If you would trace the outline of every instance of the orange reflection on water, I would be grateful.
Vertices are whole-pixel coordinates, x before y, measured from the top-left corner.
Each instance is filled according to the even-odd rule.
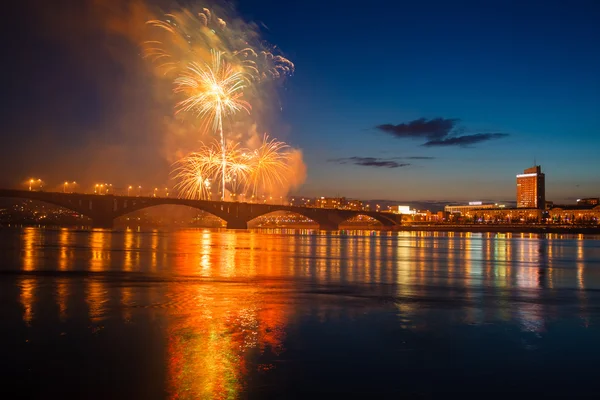
[[[221,399],[238,397],[250,368],[269,369],[274,366],[251,366],[250,358],[258,352],[270,351],[278,355],[283,349],[284,328],[287,319],[286,312],[285,292],[280,289],[268,289],[269,282],[258,283],[246,279],[255,277],[249,264],[253,264],[254,253],[249,246],[258,245],[252,237],[252,233],[240,235],[230,231],[204,233],[197,231],[183,231],[175,233],[176,243],[185,255],[177,258],[177,271],[190,279],[170,285],[167,295],[169,302],[175,309],[169,314],[168,343],[169,363],[168,368],[170,397],[174,399]],[[274,251],[261,253],[264,257],[257,263],[268,270],[270,264],[282,264],[282,253],[277,251],[276,242],[264,243],[272,238],[262,236],[260,247],[271,247]],[[276,274],[283,269],[273,268],[269,278],[277,278]],[[214,257],[210,254],[212,246],[218,248],[220,254]],[[240,282],[239,277],[246,278]]]
[[[64,228],[60,230],[59,239],[59,244],[60,248],[59,252],[58,269],[61,271],[69,270],[72,258],[72,253],[70,247],[70,243],[72,232],[68,229]],[[59,310],[59,319],[64,322],[67,318],[67,303],[69,292],[69,287],[67,279],[63,278],[58,278],[56,286],[56,300]]]
[[[584,252],[584,248],[583,246],[584,242],[583,237],[581,234],[576,241],[577,249],[577,276],[578,288],[582,290],[580,293],[581,296],[585,296],[585,292],[582,291],[585,289],[584,272],[585,265]]]
[[[59,319],[64,322],[67,317],[67,304],[69,293],[69,285],[67,280],[63,278],[59,278],[57,281],[56,296],[57,302],[59,309]]]
[[[36,237],[40,231],[33,227],[26,227],[23,232],[23,258],[22,256],[23,264],[23,271],[31,271],[35,270],[38,259],[34,247],[36,241]]]
[[[23,243],[22,260],[22,269],[25,271],[33,271],[36,269],[38,260],[38,255],[35,250],[36,238],[41,232],[37,229],[32,227],[24,228],[22,239]],[[37,280],[32,278],[27,278],[22,280],[20,287],[20,301],[23,307],[23,320],[29,327],[33,319],[33,306],[35,302],[35,290],[37,286]]]
[[[88,283],[86,290],[86,299],[89,309],[89,317],[92,322],[98,322],[104,318],[106,307],[108,300],[108,293],[103,282],[96,279],[91,279]]]
[[[133,267],[133,242],[134,234],[131,229],[127,229],[124,233],[124,261],[123,265],[125,271],[131,271]]]
[[[30,326],[33,319],[33,305],[35,302],[35,290],[37,286],[36,280],[32,278],[23,279],[20,285],[20,300],[23,307],[23,320],[26,324],[26,325]]]
[[[93,230],[90,235],[90,239],[91,257],[89,270],[93,272],[104,271],[107,267],[110,261],[111,232],[102,230]]]
[[[91,255],[89,267],[89,271],[94,272],[102,272],[108,269],[110,261],[110,254],[112,231],[94,230],[90,234],[90,245]],[[104,318],[108,301],[108,291],[101,277],[91,275],[88,281],[86,289],[86,299],[89,309],[89,317],[92,322],[98,322]]]
[[[157,255],[159,238],[159,234],[157,230],[153,230],[152,234],[151,249],[151,259],[150,270],[154,273],[157,269],[158,264]]]

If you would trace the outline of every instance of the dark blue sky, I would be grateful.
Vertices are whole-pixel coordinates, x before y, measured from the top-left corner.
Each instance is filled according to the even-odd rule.
[[[245,19],[263,22],[265,40],[279,46],[296,65],[296,74],[286,81],[282,101],[286,140],[303,149],[309,173],[301,194],[406,200],[514,200],[515,175],[537,160],[547,175],[547,199],[561,202],[580,197],[600,195],[600,50],[600,1],[373,1],[352,8],[347,1],[306,1],[288,2],[264,0],[238,2],[238,10]],[[5,34],[15,58],[2,78],[5,91],[3,112],[5,145],[1,150],[2,184],[11,184],[30,175],[48,174],[48,180],[64,180],[63,176],[104,173],[117,180],[117,171],[92,168],[72,173],[72,165],[92,160],[127,160],[130,179],[149,185],[167,177],[168,165],[155,150],[158,139],[143,134],[151,128],[152,122],[118,116],[123,107],[147,109],[149,105],[140,101],[145,76],[131,77],[125,64],[139,55],[129,52],[117,63],[94,43],[106,41],[94,33],[81,34],[90,23],[66,0],[28,18],[24,8]],[[48,19],[59,21],[49,26]]]
[[[547,174],[548,197],[557,199],[600,194],[600,50],[600,1],[445,1],[371,1],[359,7],[348,7],[349,2],[311,1],[282,3],[273,1],[241,2],[241,12],[266,23],[269,40],[280,45],[296,63],[296,75],[287,82],[285,117],[292,127],[292,140],[304,149],[309,172],[305,189],[317,193],[339,193],[359,197],[439,199],[512,199],[514,195],[514,175],[532,164],[535,157]],[[421,118],[460,118],[460,125],[467,133],[502,132],[511,136],[477,144],[470,147],[422,147],[423,141],[396,138],[373,128],[381,124],[398,124]],[[331,164],[328,159],[351,157],[389,158],[394,157],[429,156],[436,160],[409,160],[410,166],[394,168]]]

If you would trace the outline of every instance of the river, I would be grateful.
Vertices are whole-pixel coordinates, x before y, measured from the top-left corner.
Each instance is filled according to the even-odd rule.
[[[600,356],[600,238],[591,236],[436,232],[306,231],[238,231],[193,229],[172,231],[122,231],[29,228],[0,229],[0,326],[2,398],[151,399],[305,398],[314,396],[382,398],[444,398],[448,395],[502,397],[510,393],[530,397],[596,395],[600,389],[597,373]]]

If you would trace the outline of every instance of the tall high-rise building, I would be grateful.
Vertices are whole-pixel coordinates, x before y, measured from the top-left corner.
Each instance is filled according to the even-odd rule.
[[[517,208],[528,208],[545,209],[545,175],[541,171],[541,166],[535,166],[524,170],[523,174],[519,174],[516,176],[517,190]]]

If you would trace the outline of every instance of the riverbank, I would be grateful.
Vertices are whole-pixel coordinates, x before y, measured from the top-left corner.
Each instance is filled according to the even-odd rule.
[[[573,234],[596,234],[600,235],[600,226],[563,226],[541,225],[510,225],[488,224],[457,225],[451,224],[433,224],[429,225],[403,225],[392,230],[399,231],[428,231],[451,232],[474,232],[497,233],[550,233]]]

